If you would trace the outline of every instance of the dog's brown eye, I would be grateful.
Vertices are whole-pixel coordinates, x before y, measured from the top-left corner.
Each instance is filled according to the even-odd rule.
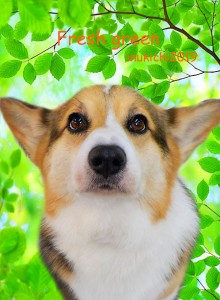
[[[88,129],[88,121],[86,117],[79,113],[74,113],[69,116],[69,120],[68,127],[71,132],[75,132],[76,133],[84,131]]]
[[[127,125],[128,130],[133,133],[138,134],[142,134],[146,132],[148,128],[147,124],[147,120],[146,117],[140,114],[133,116],[132,118],[128,120]]]

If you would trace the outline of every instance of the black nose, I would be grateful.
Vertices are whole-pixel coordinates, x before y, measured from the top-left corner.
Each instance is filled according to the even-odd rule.
[[[124,168],[126,164],[126,157],[125,153],[119,146],[111,145],[99,145],[101,146],[97,146],[91,150],[88,156],[88,159],[90,167],[98,174],[102,175],[103,177],[107,178],[115,174],[116,174]]]

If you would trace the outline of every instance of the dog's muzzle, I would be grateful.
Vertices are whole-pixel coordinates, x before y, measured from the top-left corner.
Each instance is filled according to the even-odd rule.
[[[112,177],[112,176],[117,174],[125,168],[127,160],[126,155],[123,149],[118,146],[114,145],[101,145],[94,147],[89,153],[88,157],[88,161],[91,168],[96,174],[100,175],[106,179]]]

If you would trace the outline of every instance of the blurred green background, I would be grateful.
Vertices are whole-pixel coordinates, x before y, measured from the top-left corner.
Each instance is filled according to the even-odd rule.
[[[0,300],[12,299],[19,300],[26,300],[36,299],[41,300],[62,299],[50,276],[40,260],[38,247],[39,225],[44,211],[44,201],[42,181],[38,170],[20,149],[0,114]],[[201,167],[199,160],[206,157],[214,157],[219,163],[219,157],[220,137],[220,126],[209,135],[206,142],[199,146],[187,162],[181,167],[180,174],[195,197],[201,219],[201,227],[199,239],[187,272],[185,283],[180,294],[180,299],[220,299],[219,294],[220,272],[220,189],[220,170],[207,172],[207,168]],[[134,67],[145,69],[145,62],[125,62],[123,53],[119,53],[115,59],[117,66],[117,71],[112,78],[105,80],[102,74],[85,72],[87,63],[93,54],[87,45],[83,46],[74,44],[70,46],[77,54],[70,60],[65,61],[66,71],[63,77],[58,81],[50,74],[39,75],[31,86],[23,80],[22,70],[13,78],[0,78],[0,97],[12,97],[37,105],[53,108],[69,99],[78,90],[86,86],[94,84],[121,84],[122,75],[128,76]],[[185,80],[173,82],[161,105],[165,107],[193,105],[209,98],[220,98],[220,75],[216,74],[205,74]],[[197,65],[202,68],[208,67],[211,69],[216,67],[209,57],[198,49]],[[25,45],[33,55],[42,50],[42,44],[38,42],[31,42],[29,35],[25,39]],[[0,40],[0,56],[2,62],[11,57],[5,49],[3,40]],[[44,49],[53,44],[57,39],[55,31],[50,38],[44,42]],[[185,61],[182,65],[185,73],[189,72],[191,67]],[[16,17],[10,21],[12,26],[17,22]],[[130,20],[131,24],[138,26],[138,21]],[[213,141],[215,146],[213,151]]]

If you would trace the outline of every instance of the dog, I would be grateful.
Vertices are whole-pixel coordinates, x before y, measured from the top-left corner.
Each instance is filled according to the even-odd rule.
[[[45,213],[41,224],[40,241],[40,250],[44,261],[55,280],[64,298],[70,300],[175,300],[183,280],[185,272],[199,229],[199,220],[194,202],[186,188],[178,176],[178,169],[187,159],[195,148],[204,141],[211,130],[220,123],[220,100],[207,100],[193,107],[188,107],[164,109],[153,104],[133,89],[121,86],[109,86],[95,85],[81,90],[71,100],[52,110],[28,104],[12,98],[1,99],[0,105],[4,118],[17,140],[29,157],[40,168],[45,188]]]

